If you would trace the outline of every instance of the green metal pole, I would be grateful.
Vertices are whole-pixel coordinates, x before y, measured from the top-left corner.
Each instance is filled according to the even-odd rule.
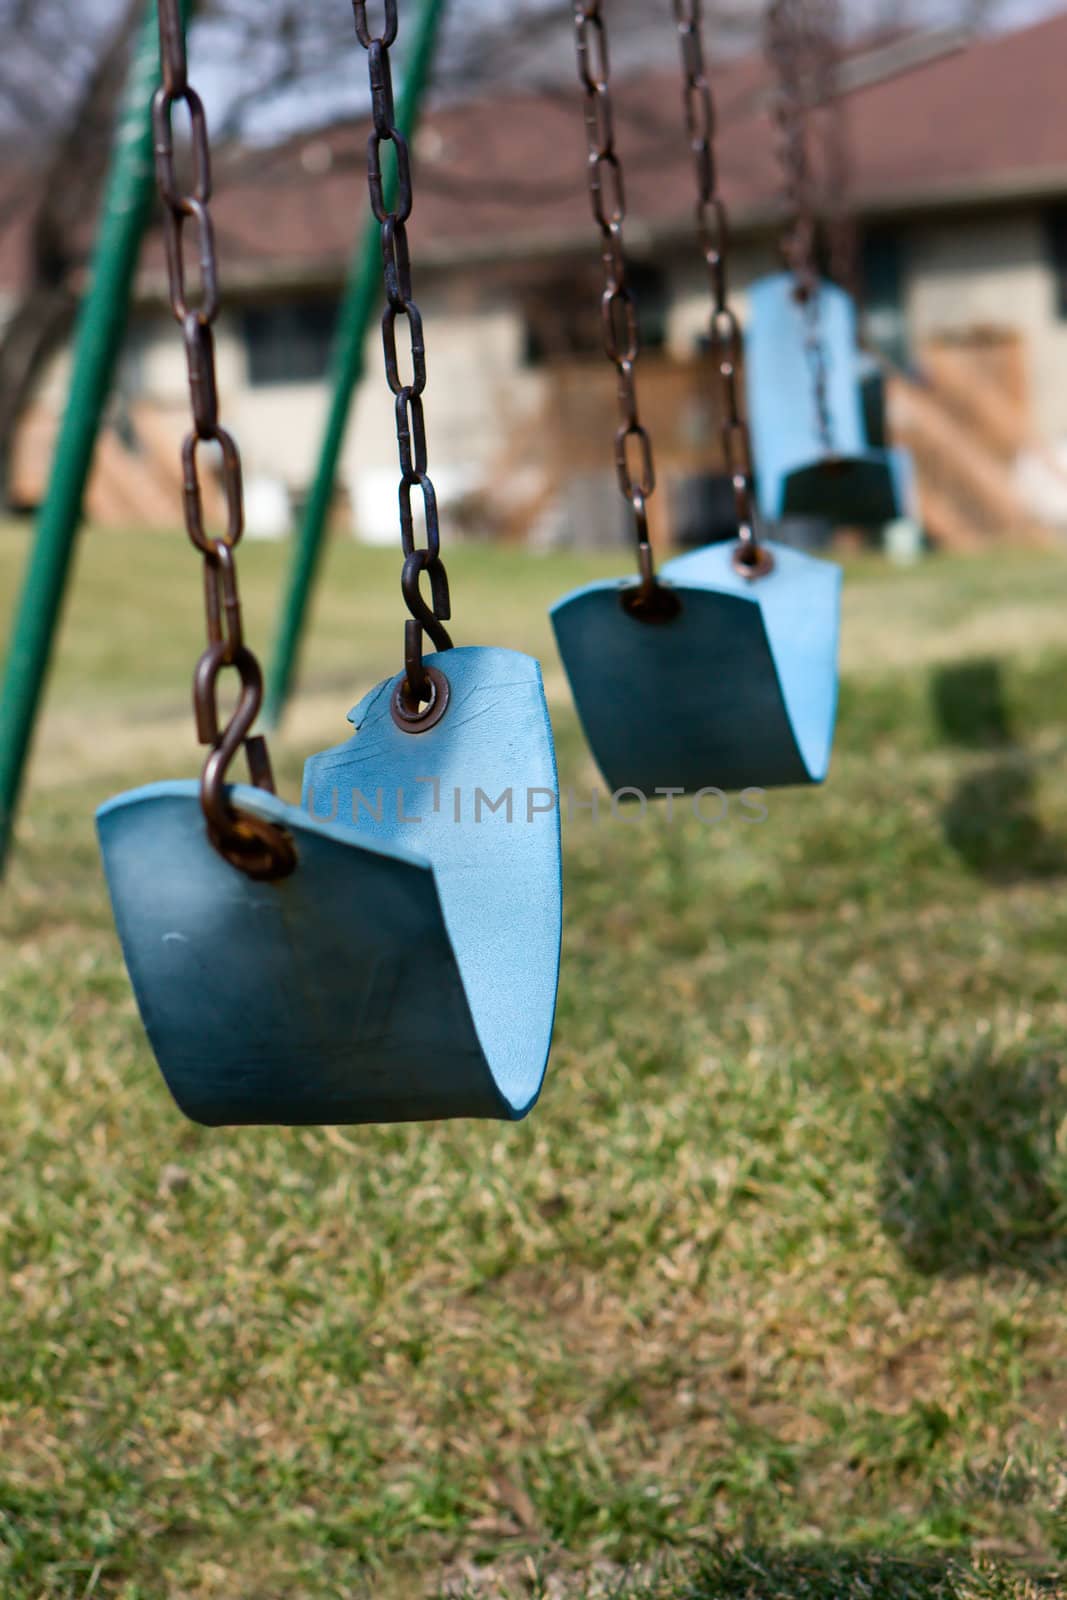
[[[59,620],[82,509],[83,496],[103,412],[125,330],[126,313],[141,242],[149,220],[153,196],[153,151],[150,104],[160,74],[156,6],[152,0],[138,41],[119,118],[86,297],[80,310],[73,343],[72,373],[67,404],[58,435],[47,492],[39,516],[15,617],[0,699],[0,872],[6,860],[22,779]]]
[[[330,365],[331,399],[315,477],[291,560],[277,635],[268,675],[263,719],[273,728],[280,721],[293,684],[304,627],[321,556],[327,520],[354,391],[363,374],[365,337],[381,294],[380,225],[370,214],[351,266],[339,316]],[[411,44],[396,105],[398,127],[408,142],[413,138],[433,58],[446,0],[423,0],[411,33]],[[386,185],[386,205],[392,207],[397,176],[393,170]]]

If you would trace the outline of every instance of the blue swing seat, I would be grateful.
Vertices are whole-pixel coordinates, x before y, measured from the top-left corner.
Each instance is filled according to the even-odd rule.
[[[822,782],[828,769],[835,715],[840,572],[835,565],[782,546],[766,545],[775,563],[767,575],[749,579],[734,570],[732,545],[717,544],[680,556],[663,567],[659,580],[678,602],[677,615],[658,622],[637,620],[621,603],[635,582],[596,581],[563,598],[552,610],[552,622],[585,736],[612,792],[635,788],[651,799],[658,788],[735,790]]]
[[[817,516],[837,526],[878,526],[915,513],[913,469],[906,450],[870,447],[865,426],[855,307],[849,295],[832,283],[820,282],[818,293],[822,344],[826,360],[827,400],[833,449],[829,455],[820,434],[806,339],[805,311],[795,298],[795,280],[786,272],[761,279],[750,288],[745,337],[746,390],[754,457],[758,465],[757,491],[762,516],[770,522],[793,516]]]
[[[233,786],[236,806],[281,824],[293,836],[298,858],[294,874],[278,882],[255,882],[224,861],[207,839],[196,781],[158,783],[114,798],[98,811],[98,831],[119,935],[144,1025],[170,1090],[186,1115],[207,1125],[357,1123],[468,1117],[519,1119],[530,1110],[540,1091],[549,1049],[558,977],[561,922],[560,840],[555,758],[539,665],[527,656],[503,649],[459,648],[425,659],[447,675],[451,696],[443,720],[417,735],[399,730],[389,713],[397,677],[378,685],[349,716],[358,731],[348,742],[307,761],[303,810],[253,787]],[[495,802],[506,789],[512,793],[511,815],[477,800],[479,792]]]

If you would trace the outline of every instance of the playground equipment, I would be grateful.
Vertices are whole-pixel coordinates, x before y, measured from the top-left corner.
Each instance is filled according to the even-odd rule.
[[[183,1111],[204,1124],[392,1121],[463,1116],[519,1118],[531,1108],[543,1080],[555,1006],[561,920],[560,842],[554,753],[538,663],[509,649],[453,648],[445,624],[451,614],[424,425],[425,351],[405,232],[413,201],[407,142],[397,124],[388,52],[397,35],[397,0],[386,0],[384,32],[371,35],[364,0],[354,0],[356,33],[368,56],[373,118],[367,161],[371,204],[379,227],[386,293],[382,325],[386,372],[397,418],[404,595],[408,608],[403,672],[380,683],[351,714],[355,738],[307,762],[302,809],[276,798],[265,741],[251,732],[262,699],[261,669],[243,637],[234,552],[242,531],[240,464],[235,443],[219,422],[212,329],[219,298],[210,211],[210,157],[203,106],[188,81],[183,22],[176,0],[158,0],[163,79],[154,104],[157,179],[163,200],[172,308],[184,334],[194,423],[183,449],[185,525],[204,562],[208,644],[195,669],[194,692],[198,736],[210,749],[200,781],[159,783],[116,797],[98,812],[98,830],[118,930],[143,1021],[167,1083]],[[220,538],[204,529],[198,476],[200,447],[212,442],[221,454],[229,524]],[[174,106],[185,105],[193,134],[192,191],[178,185],[171,123]],[[229,670],[242,686],[236,712],[224,723],[218,708],[219,680]],[[187,289],[185,230],[192,223],[201,267],[199,301]],[[396,203],[387,203],[382,171],[382,144],[394,147]],[[397,322],[408,324],[412,380],[399,378]],[[230,786],[229,770],[243,748],[252,783]],[[419,491],[427,543],[416,545],[412,493]],[[437,649],[424,657],[424,634]]]
[[[5,866],[21,786],[74,553],[87,481],[120,348],[139,249],[150,218],[154,189],[151,102],[160,64],[155,0],[149,0],[118,125],[87,291],[78,314],[68,398],[15,618],[0,699],[0,874]],[[332,398],[313,487],[293,554],[264,709],[266,721],[278,721],[289,691],[322,546],[338,458],[355,386],[361,374],[365,337],[379,294],[381,254],[377,221],[371,216],[352,265],[340,315],[332,364]],[[415,127],[446,0],[418,0],[397,108],[397,126],[408,142]],[[384,177],[384,192],[391,206],[396,184],[395,168]],[[183,19],[190,14],[192,0],[180,0]]]
[[[311,598],[320,563],[340,457],[354,394],[363,374],[366,337],[380,295],[381,249],[377,219],[370,213],[356,251],[339,314],[330,363],[330,403],[313,482],[292,551],[266,683],[264,718],[269,728],[281,721],[294,681]],[[410,46],[396,98],[396,125],[409,147],[414,136],[445,7],[445,0],[422,0],[410,32]],[[383,179],[386,201],[393,206],[397,177],[393,166]]]
[[[791,220],[783,246],[789,270],[752,286],[745,341],[746,380],[761,513],[769,521],[790,517],[818,517],[832,525],[879,526],[911,513],[915,499],[910,458],[902,451],[869,446],[863,407],[864,372],[858,345],[855,304],[848,290],[819,277],[815,186],[809,143],[816,98],[830,99],[826,86],[827,64],[835,54],[835,29],[818,21],[836,8],[820,6],[818,18],[812,18],[812,0],[773,0],[767,15],[767,54],[778,77],[780,140]]]
[[[728,302],[726,216],[715,172],[711,92],[704,72],[697,5],[675,2],[685,81],[685,112],[698,182],[698,217],[713,293],[711,344],[723,395],[724,436],[738,511],[735,550],[697,552],[655,573],[647,529],[647,503],[655,485],[651,442],[638,417],[635,383],[636,315],[622,244],[623,184],[611,126],[606,40],[599,6],[576,3],[575,15],[589,134],[589,175],[606,268],[603,306],[606,343],[618,375],[622,420],[615,442],[620,483],[635,518],[639,581],[592,586],[558,603],[553,620],[577,703],[595,752],[612,783],[642,787],[765,784],[821,778],[833,722],[837,574],[832,569],[798,568],[757,536],[747,433],[739,393],[739,331]],[[146,33],[117,145],[101,238],[79,327],[70,398],[13,633],[0,727],[0,861],[6,844],[73,548],[82,490],[114,361],[138,241],[147,213],[151,135],[143,125],[144,79],[156,52]],[[333,404],[311,505],[296,557],[275,664],[275,714],[283,704],[316,564],[332,475],[372,299],[368,262],[380,244],[368,234],[346,298]],[[396,110],[399,135],[413,124],[444,0],[420,0],[404,95]],[[225,556],[205,552],[225,626],[214,641],[237,664],[245,647],[231,625]],[[396,174],[378,175],[384,197],[395,191]],[[212,713],[206,688],[200,716],[210,733]],[[192,367],[204,357],[185,327]],[[249,681],[242,715],[252,708],[259,690]],[[756,738],[755,718],[779,733]],[[196,498],[196,447],[187,464]],[[231,504],[231,528],[240,525],[240,503]],[[187,196],[197,221],[204,202]],[[259,833],[277,837],[260,817]]]
[[[141,240],[150,214],[153,196],[151,124],[146,112],[158,72],[158,45],[154,11],[150,8],[134,54],[125,101],[120,114],[98,236],[93,249],[89,287],[76,327],[70,388],[55,451],[49,483],[16,611],[0,697],[0,873],[5,865],[21,784],[66,586],[80,520],[84,491],[117,359]],[[187,14],[192,0],[183,0],[183,16]]]
[[[615,146],[607,38],[600,0],[575,0],[575,29],[579,74],[584,94],[592,210],[601,235],[604,287],[601,299],[606,352],[617,369],[620,418],[615,444],[619,485],[632,510],[637,540],[638,578],[592,583],[561,599],[552,610],[552,621],[581,722],[600,769],[614,791],[762,787],[822,781],[827,771],[836,706],[836,665],[840,575],[836,566],[760,540],[752,494],[752,464],[739,375],[742,336],[729,300],[728,221],[715,163],[713,97],[704,62],[700,0],[673,0],[682,62],[685,120],[697,180],[697,221],[713,297],[710,342],[719,381],[724,448],[736,498],[737,542],[710,545],[667,564],[657,577],[648,531],[647,504],[655,486],[652,443],[639,418],[635,380],[639,343],[623,238],[625,205],[621,160]]]

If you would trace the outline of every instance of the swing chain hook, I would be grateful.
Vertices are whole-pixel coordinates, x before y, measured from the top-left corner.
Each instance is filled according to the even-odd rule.
[[[208,644],[194,669],[193,702],[199,743],[211,747],[201,775],[200,797],[210,840],[220,854],[250,877],[271,880],[288,876],[296,866],[296,853],[289,834],[270,822],[232,806],[227,791],[229,771],[243,748],[252,786],[274,794],[275,786],[266,739],[251,733],[263,700],[263,680],[258,660],[245,643],[233,545],[221,539],[212,542],[205,553],[204,574]],[[241,690],[235,710],[226,721],[219,717],[219,679],[227,668],[237,673]]]
[[[262,672],[252,651],[243,645],[234,650],[226,639],[210,644],[199,659],[194,678],[194,699],[199,740],[212,748],[201,773],[200,796],[210,841],[224,858],[253,879],[276,880],[291,874],[298,862],[290,835],[270,822],[229,803],[227,781],[230,768],[243,748],[252,785],[274,794],[273,775],[265,739],[250,734],[263,700]],[[225,668],[236,670],[242,688],[235,712],[221,727],[218,710],[218,679]]]
[[[401,475],[398,494],[403,566],[400,588],[411,616],[405,625],[404,673],[390,704],[395,724],[406,732],[424,732],[439,721],[448,705],[448,683],[439,668],[427,667],[423,659],[424,634],[428,634],[436,650],[447,651],[453,644],[445,625],[451,614],[448,578],[441,557],[437,497],[429,472],[423,396],[427,379],[425,344],[421,314],[413,296],[411,263],[407,231],[413,200],[410,153],[407,142],[397,125],[389,50],[397,36],[397,0],[385,0],[384,32],[372,35],[367,19],[367,0],[353,0],[356,35],[367,54],[373,127],[368,140],[367,170],[371,208],[379,225],[386,301],[381,322],[386,379],[394,400],[396,434]],[[391,144],[396,162],[395,199],[388,205],[382,160],[382,144]],[[410,378],[403,378],[397,340],[397,322],[407,323]],[[417,545],[413,494],[419,492],[426,544]],[[421,590],[423,573],[429,581],[429,600]]]
[[[715,102],[704,49],[702,0],[674,0],[674,14],[679,43],[683,81],[682,95],[685,125],[692,155],[697,194],[695,210],[699,241],[709,276],[712,304],[708,341],[718,380],[723,452],[734,495],[739,538],[732,557],[735,571],[748,578],[763,576],[773,568],[773,556],[759,541],[754,497],[751,440],[743,400],[741,381],[743,342],[740,324],[730,304],[729,255],[730,243],[729,214],[720,188],[715,146],[717,123]]]
[[[623,231],[626,209],[623,169],[616,145],[608,41],[601,0],[575,0],[573,15],[578,75],[582,90],[587,149],[587,177],[594,219],[600,232],[603,279],[600,306],[605,353],[616,369],[619,424],[615,436],[616,475],[620,491],[632,508],[636,540],[640,584],[623,592],[623,608],[640,620],[663,621],[681,609],[676,594],[657,580],[648,526],[647,505],[656,485],[652,440],[639,415],[635,370],[640,351],[637,305],[629,281]]]
[[[171,309],[183,332],[193,424],[181,448],[183,506],[187,535],[203,558],[207,644],[194,673],[193,702],[199,741],[212,747],[201,775],[200,797],[210,841],[226,860],[252,878],[271,880],[289,875],[297,863],[290,836],[279,826],[232,806],[227,795],[227,774],[243,747],[253,786],[275,793],[266,740],[250,734],[262,701],[262,675],[256,658],[244,642],[234,551],[243,534],[243,496],[240,456],[235,440],[220,423],[213,327],[220,306],[213,223],[209,207],[212,187],[210,149],[204,104],[189,83],[184,25],[178,0],[158,0],[161,83],[153,99],[152,112],[156,179],[162,205]],[[218,538],[206,532],[198,450],[203,443],[214,446],[219,456],[221,487],[226,509],[226,532]],[[173,108],[181,103],[187,111],[191,140],[191,187],[183,188],[178,173],[173,125]],[[235,669],[242,685],[238,705],[225,724],[218,714],[218,680],[224,669]],[[189,293],[184,229],[193,223],[199,278],[199,295]]]

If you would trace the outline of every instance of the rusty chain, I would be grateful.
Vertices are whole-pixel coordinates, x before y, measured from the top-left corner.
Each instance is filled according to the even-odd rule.
[[[409,145],[397,126],[389,51],[398,34],[397,0],[384,0],[384,30],[375,36],[368,23],[366,0],[353,0],[356,35],[367,53],[373,126],[368,142],[368,179],[371,207],[380,227],[386,303],[381,322],[386,378],[395,403],[396,430],[401,473],[399,496],[401,537],[403,552],[402,591],[411,616],[405,623],[404,676],[391,702],[394,721],[408,732],[423,731],[441,719],[448,701],[448,681],[438,669],[426,667],[423,660],[424,632],[437,650],[449,650],[452,642],[443,624],[451,617],[448,578],[441,558],[437,500],[429,472],[423,397],[427,379],[422,317],[413,297],[411,264],[406,227],[412,211],[413,197]],[[396,199],[392,209],[387,209],[382,162],[382,144],[392,144],[396,163]],[[402,380],[397,343],[397,319],[407,323],[411,370],[410,382]],[[418,489],[425,523],[426,545],[416,545],[412,493]],[[420,589],[423,572],[429,577],[429,603]]]
[[[809,141],[812,87],[818,60],[813,44],[815,36],[807,0],[773,0],[767,12],[765,35],[767,55],[778,82],[775,109],[786,201],[790,219],[783,246],[786,263],[794,278],[796,297],[804,318],[805,349],[812,377],[818,433],[824,453],[832,456],[834,449],[833,424],[829,398],[829,375],[822,326],[817,248],[817,198]]]
[[[171,308],[184,336],[193,424],[182,445],[183,510],[188,536],[203,558],[207,646],[195,669],[193,699],[199,741],[211,747],[201,775],[200,796],[210,841],[226,860],[252,878],[275,879],[290,874],[297,860],[290,836],[279,827],[231,805],[227,791],[228,772],[243,747],[252,784],[273,794],[274,784],[266,741],[251,732],[261,705],[263,689],[260,664],[244,641],[234,552],[243,532],[243,498],[240,459],[235,439],[220,423],[213,329],[219,308],[219,285],[210,204],[212,184],[209,140],[203,102],[188,80],[185,34],[179,0],[158,0],[162,82],[152,101],[156,183],[163,204],[164,236]],[[205,529],[199,455],[204,443],[218,447],[226,509],[226,530],[216,538]],[[174,107],[185,106],[191,134],[191,187],[184,189],[178,175],[173,122]],[[219,717],[219,681],[225,671],[235,671],[241,684],[239,702],[227,721]],[[187,257],[196,253],[199,289],[190,289]],[[185,229],[192,223],[195,250],[189,251]]]
[[[582,89],[587,145],[587,172],[593,215],[601,234],[603,278],[601,313],[605,352],[616,369],[620,423],[615,436],[616,473],[621,493],[632,508],[636,534],[640,585],[624,593],[626,607],[646,620],[662,620],[678,610],[670,591],[657,584],[648,527],[647,504],[656,486],[652,441],[639,416],[635,371],[640,348],[637,307],[629,282],[623,234],[626,211],[622,166],[616,147],[607,35],[600,0],[575,0],[573,15],[578,73]]]
[[[721,427],[725,460],[734,491],[739,537],[734,564],[745,576],[758,576],[771,569],[772,558],[758,541],[754,500],[751,443],[741,387],[742,339],[741,327],[730,303],[729,264],[730,233],[728,211],[720,188],[715,146],[717,127],[715,103],[704,52],[702,0],[673,0],[683,76],[683,105],[697,188],[696,214],[698,234],[709,277],[712,300],[709,342],[719,382]]]
[[[828,236],[830,275],[858,304],[860,285],[856,226],[850,213],[849,198],[852,182],[846,110],[840,78],[843,32],[843,23],[840,0],[818,0],[811,23],[810,47],[814,56],[814,97],[823,117],[824,172],[823,177],[824,211]]]

